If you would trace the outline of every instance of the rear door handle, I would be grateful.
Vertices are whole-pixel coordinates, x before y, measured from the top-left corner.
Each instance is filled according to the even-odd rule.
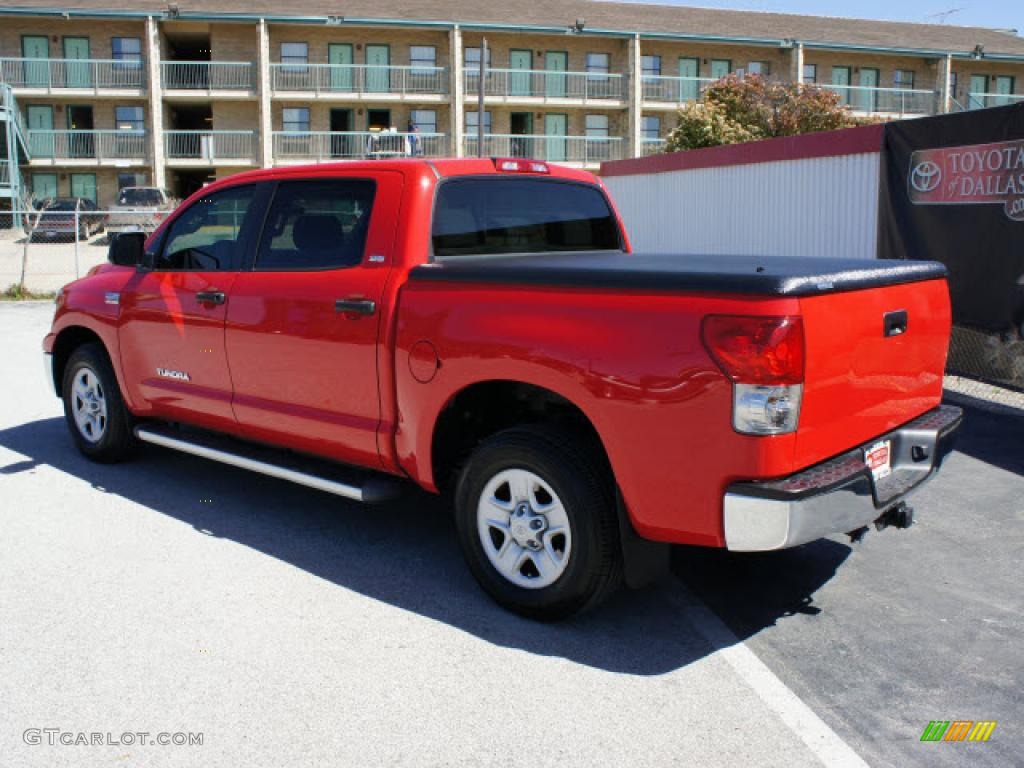
[[[376,309],[376,304],[374,300],[358,299],[339,299],[335,301],[335,311],[339,313],[353,313],[367,315],[371,315],[375,313]]]
[[[883,320],[883,336],[888,337],[899,336],[906,332],[908,327],[908,314],[906,310],[897,310],[886,313]]]
[[[201,303],[211,303],[216,305],[220,305],[224,304],[226,300],[226,296],[224,292],[217,291],[200,291],[195,294],[197,301]]]

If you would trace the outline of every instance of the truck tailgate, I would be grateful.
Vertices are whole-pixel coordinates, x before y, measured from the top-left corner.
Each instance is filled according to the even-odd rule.
[[[824,460],[905,423],[940,403],[951,318],[947,283],[943,278],[801,298],[800,305],[804,323],[806,350],[805,385],[793,464],[798,469]],[[886,334],[885,319],[888,314],[892,324],[899,325],[899,312],[906,312],[906,331]]]

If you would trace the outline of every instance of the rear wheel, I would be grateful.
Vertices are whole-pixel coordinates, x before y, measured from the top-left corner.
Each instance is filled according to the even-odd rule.
[[[136,443],[132,430],[132,419],[124,404],[113,369],[104,350],[98,344],[86,344],[77,348],[71,355],[65,368],[62,387],[65,416],[71,435],[80,451],[90,459],[104,463],[120,461],[130,453]]]
[[[546,426],[512,428],[492,436],[476,449],[461,474],[456,492],[457,527],[463,551],[471,571],[484,590],[506,608],[532,618],[548,620],[563,618],[597,605],[617,587],[621,579],[621,561],[613,483],[592,445],[574,433]]]

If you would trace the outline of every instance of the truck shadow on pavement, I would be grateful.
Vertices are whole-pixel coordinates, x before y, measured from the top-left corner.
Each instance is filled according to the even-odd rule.
[[[340,587],[447,624],[497,645],[564,659],[603,670],[636,675],[662,675],[698,661],[733,639],[713,631],[702,633],[699,625],[709,619],[697,593],[742,640],[796,613],[814,615],[813,594],[831,579],[851,548],[830,540],[771,555],[742,555],[680,547],[675,553],[674,576],[664,583],[636,591],[624,589],[595,612],[556,624],[541,624],[519,618],[497,607],[475,584],[459,553],[452,517],[439,499],[413,489],[400,501],[368,507],[271,478],[146,445],[134,461],[118,465],[91,464],[74,449],[62,418],[49,418],[0,431],[0,445],[24,456],[0,468],[0,473],[33,472],[44,464],[93,485],[97,509],[106,503],[105,494],[117,495],[148,509],[190,524],[199,535],[225,538],[292,565]]]

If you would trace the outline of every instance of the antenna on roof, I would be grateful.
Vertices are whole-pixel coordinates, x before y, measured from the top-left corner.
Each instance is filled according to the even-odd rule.
[[[929,14],[924,18],[931,20],[935,20],[937,24],[942,24],[946,23],[949,17],[963,10],[963,7],[958,7],[943,11]]]

